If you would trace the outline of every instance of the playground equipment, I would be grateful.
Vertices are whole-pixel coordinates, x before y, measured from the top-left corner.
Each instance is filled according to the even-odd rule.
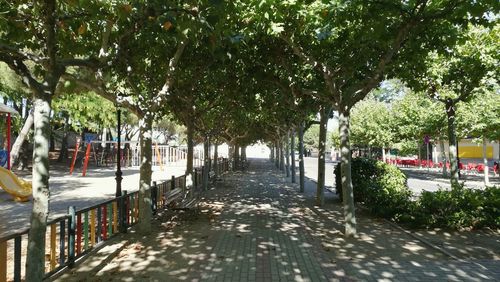
[[[6,123],[6,142],[7,140],[6,148],[6,152],[4,153],[3,153],[7,168],[8,169],[10,169],[10,159],[11,139],[11,115],[14,114],[19,114],[15,110],[5,105],[0,103],[0,114],[7,114]],[[0,165],[3,166],[4,162],[3,161]]]
[[[90,161],[94,160],[96,166],[116,165],[117,147],[117,141],[102,141],[96,140],[88,141],[84,143],[77,139],[75,150],[70,167],[70,174],[73,173],[76,163],[82,161],[82,176],[86,175],[88,165]],[[186,151],[180,148],[166,145],[158,145],[156,142],[152,147],[152,166],[159,166],[161,171],[164,171],[166,167],[182,166],[186,165],[187,155]],[[138,141],[121,141],[121,149],[120,163],[125,167],[139,167],[141,159],[140,156],[141,151]],[[194,166],[203,166],[204,154],[203,150],[195,147],[194,150],[194,157],[193,162]],[[85,146],[85,153],[83,157],[78,157],[79,147]],[[111,145],[109,149],[105,148],[107,144]],[[128,146],[127,150],[122,149]]]
[[[10,170],[0,167],[0,187],[13,196],[15,201],[23,202],[28,201],[32,193],[32,186],[31,182],[23,180],[24,179],[19,178],[13,173]]]

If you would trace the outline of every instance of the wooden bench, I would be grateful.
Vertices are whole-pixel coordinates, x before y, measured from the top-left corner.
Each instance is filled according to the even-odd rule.
[[[164,201],[164,207],[168,207],[169,205],[176,204],[182,199],[184,194],[182,189],[180,188],[176,188],[174,189],[169,191],[164,194],[163,196],[165,200]]]

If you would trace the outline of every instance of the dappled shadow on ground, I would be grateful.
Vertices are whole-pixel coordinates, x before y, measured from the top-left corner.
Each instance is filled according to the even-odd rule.
[[[402,231],[384,222],[362,214],[358,215],[359,238],[344,239],[341,205],[333,194],[328,194],[326,206],[321,208],[313,206],[314,185],[308,181],[306,193],[299,195],[297,185],[287,183],[281,174],[273,169],[271,164],[254,160],[248,171],[225,176],[215,189],[205,193],[206,200],[199,212],[170,212],[159,215],[152,234],[144,237],[133,233],[131,243],[106,265],[93,269],[78,269],[73,276],[65,277],[74,280],[90,277],[94,280],[149,281],[190,281],[194,280],[213,281],[295,281],[366,280],[377,279],[430,281],[443,280],[481,280],[498,278],[489,268],[496,261],[453,261]]]

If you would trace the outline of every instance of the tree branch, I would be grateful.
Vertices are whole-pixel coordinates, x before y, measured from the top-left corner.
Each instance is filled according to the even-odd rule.
[[[324,64],[320,62],[310,55],[306,54],[301,47],[294,43],[290,38],[283,35],[279,37],[288,44],[292,49],[294,54],[301,58],[306,63],[311,65],[325,76],[329,77],[329,78],[333,77],[336,73],[331,71],[329,67],[328,67]]]
[[[0,53],[0,60],[6,63],[9,67],[11,69],[17,74],[21,77],[22,82],[28,87],[37,93],[42,93],[42,84],[37,81],[33,76],[31,72],[24,63],[21,59],[14,58],[10,56]]]
[[[22,51],[12,46],[6,44],[0,43],[0,53],[8,54],[13,58],[19,59],[22,60],[28,60],[33,61],[37,63],[42,63],[47,61],[49,59],[38,56],[34,54]]]
[[[63,67],[72,67],[70,66],[79,67],[86,67],[91,69],[94,70],[99,66],[99,62],[98,60],[93,58],[85,59],[67,58],[69,59],[61,59],[57,60],[58,65],[62,66]]]
[[[186,47],[188,42],[186,38],[180,42],[174,55],[170,60],[169,62],[169,66],[167,70],[165,83],[159,93],[159,96],[165,96],[169,95],[170,92],[173,84],[175,80],[174,79],[174,74],[176,70],[183,53]]]
[[[388,50],[386,52],[381,58],[377,66],[369,77],[360,83],[360,89],[354,93],[353,98],[350,102],[350,106],[362,99],[374,88],[383,80],[383,74],[387,66],[392,60],[395,55],[401,48],[409,32],[416,24],[415,19],[411,19],[399,27],[397,34]]]
[[[67,73],[62,75],[62,79],[65,80],[71,81],[75,83],[81,87],[87,90],[95,92],[98,95],[108,100],[113,103],[117,103],[117,95],[112,93],[105,89],[105,87],[98,82],[78,78],[75,76]],[[136,116],[141,116],[142,112],[137,105],[132,104],[128,101],[124,100],[125,101],[120,101],[120,105],[121,105],[133,112]]]

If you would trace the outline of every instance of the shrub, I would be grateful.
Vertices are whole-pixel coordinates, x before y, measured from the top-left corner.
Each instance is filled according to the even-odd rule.
[[[455,229],[464,228],[480,228],[486,226],[495,228],[500,227],[500,189],[496,187],[488,187],[484,190],[466,188],[462,185],[455,186],[450,190],[441,190],[433,192],[428,192],[424,191],[411,212],[413,216],[413,225],[417,224],[423,227],[442,227]]]
[[[372,214],[392,219],[416,228],[423,228],[436,227],[456,229],[465,228],[478,228],[485,227],[500,228],[500,187],[488,187],[483,190],[466,188],[462,184],[454,187],[450,190],[440,190],[433,192],[423,191],[420,197],[416,200],[411,200],[411,193],[406,184],[406,176],[396,167],[375,160],[358,158],[352,160],[352,177],[354,197],[356,202],[362,202],[364,206],[368,208]],[[342,198],[340,163],[335,168],[337,194]]]
[[[376,160],[360,158],[352,159],[351,168],[354,196],[355,202],[363,202],[366,207],[374,214],[389,218],[395,218],[408,211],[408,204],[410,201],[411,193],[406,184],[406,177],[398,168]],[[337,193],[339,194],[342,200],[342,190],[340,168],[340,164],[335,168]]]

